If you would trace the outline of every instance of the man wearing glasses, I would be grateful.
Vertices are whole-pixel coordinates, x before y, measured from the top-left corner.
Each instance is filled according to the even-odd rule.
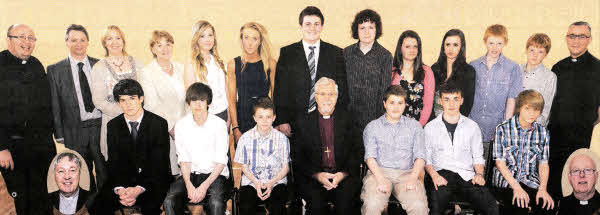
[[[565,165],[565,170],[563,173],[563,194],[565,197],[561,200],[559,214],[596,214],[596,213],[600,207],[600,194],[595,189],[598,176],[597,165],[599,161],[598,156],[588,149],[579,149],[572,154]]]
[[[35,47],[36,39],[34,32],[29,26],[18,24],[9,27],[6,40],[7,50],[0,52],[0,99],[0,170],[6,182],[9,193],[14,199],[17,214],[49,214],[49,203],[47,197],[46,175],[48,171],[47,167],[55,155],[56,149],[52,138],[53,128],[53,118],[50,99],[50,87],[43,66],[38,59],[31,55]]]
[[[590,25],[586,22],[579,21],[571,24],[565,37],[570,56],[560,61],[553,66],[552,71],[557,75],[557,88],[550,115],[550,121],[548,125],[552,141],[551,146],[550,177],[549,190],[556,195],[561,193],[560,180],[563,166],[568,156],[574,151],[580,148],[589,148],[593,127],[598,121],[598,114],[600,103],[600,60],[590,54],[587,48],[592,40],[591,29]]]

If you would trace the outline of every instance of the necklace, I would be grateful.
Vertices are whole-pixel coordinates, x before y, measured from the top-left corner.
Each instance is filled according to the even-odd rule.
[[[111,65],[112,65],[120,71],[122,72],[123,70],[122,66],[124,65],[125,61],[126,60],[122,60],[121,59],[120,64],[117,65],[117,63],[114,63],[118,60],[114,60],[117,58],[113,58],[113,60],[109,61]]]

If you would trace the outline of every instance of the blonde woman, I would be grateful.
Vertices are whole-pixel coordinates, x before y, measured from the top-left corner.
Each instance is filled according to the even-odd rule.
[[[157,30],[152,33],[152,37],[149,44],[154,60],[143,68],[143,72],[139,76],[140,82],[144,90],[144,108],[166,119],[168,123],[168,127],[171,138],[170,151],[171,171],[172,175],[180,175],[180,170],[177,164],[176,150],[174,140],[174,131],[175,123],[185,115],[185,90],[183,80],[184,66],[180,63],[172,61],[174,40],[173,36],[166,31],[159,31]]]
[[[209,107],[209,113],[217,116],[226,121],[228,121],[228,114],[227,110],[228,106],[226,87],[226,75],[223,62],[218,53],[217,48],[217,41],[214,27],[208,22],[200,19],[193,27],[193,37],[191,43],[191,47],[192,53],[191,58],[191,62],[186,65],[184,71],[184,84],[186,89],[195,82],[201,82],[206,84],[211,88],[213,96],[212,98],[212,102]]]
[[[228,77],[227,89],[229,104],[229,112],[234,136],[236,142],[243,133],[253,128],[256,124],[252,116],[253,111],[253,107],[260,97],[271,97],[274,84],[276,62],[273,58],[271,51],[271,46],[266,29],[260,23],[250,22],[242,26],[240,30],[240,38],[242,53],[241,55],[229,61],[227,65]]]
[[[92,99],[95,107],[102,112],[102,124],[100,137],[101,143],[100,145],[102,154],[107,160],[106,127],[108,121],[122,113],[113,96],[113,88],[116,83],[123,79],[132,79],[137,80],[138,73],[142,70],[143,63],[133,57],[128,55],[125,49],[126,45],[125,35],[118,26],[111,25],[106,28],[102,38],[102,45],[105,50],[105,57],[95,64],[92,70],[91,81]]]

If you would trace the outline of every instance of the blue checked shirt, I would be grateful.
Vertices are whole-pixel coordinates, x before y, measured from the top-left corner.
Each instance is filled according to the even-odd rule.
[[[494,129],[497,125],[504,121],[505,117],[506,103],[508,98],[516,98],[518,94],[522,91],[522,77],[519,65],[507,58],[501,54],[495,64],[488,70],[486,57],[485,55],[475,60],[470,63],[476,71],[476,85],[474,101],[469,117],[479,125],[482,131],[483,142],[488,142],[493,139]]]
[[[425,160],[425,145],[424,132],[419,122],[414,119],[402,115],[400,121],[394,124],[388,122],[385,118],[385,113],[384,115],[370,122],[366,127],[363,133],[363,138],[365,149],[365,161],[369,158],[374,158],[380,167],[404,170],[412,169],[415,159],[421,159]]]
[[[529,130],[522,129],[518,121],[518,113],[514,116],[496,127],[496,133],[493,151],[494,160],[505,161],[508,169],[513,176],[517,181],[526,185],[531,188],[538,189],[540,182],[538,171],[538,164],[548,163],[549,155],[549,142],[550,140],[549,133],[545,127],[535,121]],[[493,179],[494,186],[502,188],[508,187],[508,183],[494,166]]]
[[[240,137],[236,151],[234,162],[247,165],[251,173],[260,181],[264,183],[274,178],[281,170],[284,164],[290,163],[290,145],[287,137],[282,133],[272,128],[270,132],[265,136],[260,136],[256,126],[245,133]],[[255,187],[246,175],[243,175],[241,183],[242,186],[249,185]],[[286,184],[287,182],[286,176],[275,184]]]

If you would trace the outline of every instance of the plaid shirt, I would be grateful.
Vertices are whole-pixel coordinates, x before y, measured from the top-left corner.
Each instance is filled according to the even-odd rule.
[[[536,122],[533,123],[531,129],[527,130],[521,127],[518,121],[518,114],[514,114],[516,115],[505,121],[496,127],[496,132],[493,152],[494,160],[505,161],[508,169],[513,176],[517,181],[526,185],[531,188],[537,189],[540,185],[538,170],[538,164],[543,163],[547,163],[549,158],[549,133],[545,127]],[[494,167],[493,183],[496,187],[507,188],[508,184],[496,167]]]

